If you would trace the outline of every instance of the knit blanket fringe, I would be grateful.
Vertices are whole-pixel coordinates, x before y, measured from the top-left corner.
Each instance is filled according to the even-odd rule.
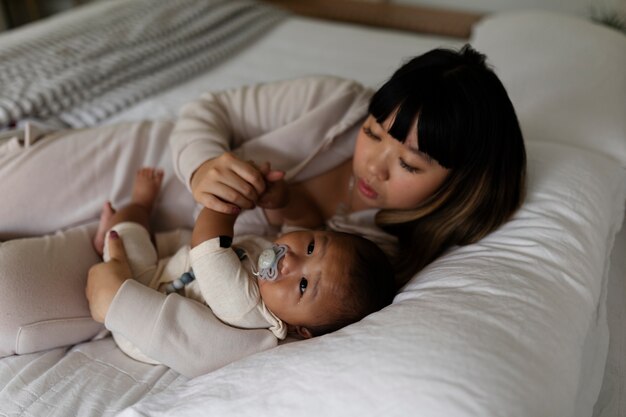
[[[268,5],[250,0],[117,0],[120,5],[99,16],[48,30],[43,36],[26,40],[18,45],[0,47],[0,128],[7,128],[25,119],[34,119],[77,128],[95,125],[147,97],[184,81],[223,61],[246,46],[280,21],[287,13]]]

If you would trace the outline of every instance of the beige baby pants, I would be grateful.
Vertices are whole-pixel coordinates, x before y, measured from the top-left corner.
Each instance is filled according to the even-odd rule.
[[[129,202],[134,174],[141,166],[158,166],[165,171],[163,186],[154,214],[154,220],[161,230],[193,227],[194,202],[189,192],[173,174],[168,139],[173,123],[164,121],[128,123],[89,129],[71,130],[49,134],[29,145],[17,139],[0,144],[0,357],[37,351],[73,344],[93,338],[103,327],[91,319],[84,291],[89,268],[100,261],[91,244],[102,205],[108,199],[116,208]]]

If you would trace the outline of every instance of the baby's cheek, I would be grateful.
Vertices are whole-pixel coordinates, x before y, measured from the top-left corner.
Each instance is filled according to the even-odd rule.
[[[265,304],[271,311],[276,312],[275,310],[280,307],[281,301],[285,295],[280,285],[272,282],[259,280],[259,287],[263,301]]]

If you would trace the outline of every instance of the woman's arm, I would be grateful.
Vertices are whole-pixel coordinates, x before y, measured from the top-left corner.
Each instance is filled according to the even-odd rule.
[[[282,171],[299,163],[311,154],[313,148],[324,140],[329,128],[336,125],[355,102],[362,104],[365,95],[363,87],[352,81],[327,76],[305,78],[243,87],[226,91],[206,94],[183,108],[170,139],[175,171],[181,180],[189,187],[197,201],[207,207],[225,213],[232,213],[235,207],[251,208],[256,197],[263,193],[265,185],[262,177],[252,164],[248,164],[235,155],[227,152],[236,152],[246,144],[258,140],[263,144],[247,154],[258,162],[271,159],[273,165]],[[281,136],[281,140],[265,142],[268,136]],[[286,126],[294,127],[293,134],[283,132]]]

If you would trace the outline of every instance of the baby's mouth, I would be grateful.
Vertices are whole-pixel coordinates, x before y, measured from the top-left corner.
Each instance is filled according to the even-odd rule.
[[[289,248],[285,245],[281,244],[275,244],[270,248],[265,250],[260,254],[258,262],[258,272],[255,272],[255,275],[262,279],[273,281],[280,275],[279,271],[282,265],[281,262]]]

